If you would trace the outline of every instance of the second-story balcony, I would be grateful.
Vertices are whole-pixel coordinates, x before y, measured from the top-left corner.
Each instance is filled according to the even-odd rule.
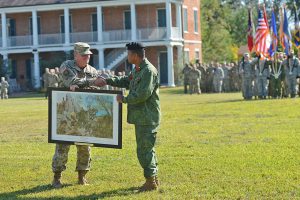
[[[167,39],[167,29],[164,27],[156,27],[152,28],[137,29],[137,41],[159,41]],[[117,42],[126,42],[132,39],[132,35],[131,30],[126,30],[111,30],[102,32],[103,43],[107,44]],[[65,42],[65,33],[57,33],[55,34],[40,34],[38,37],[38,46],[59,45],[63,45]],[[26,35],[24,36],[9,36],[7,42],[7,48],[22,47],[29,47],[33,45],[33,35]],[[70,43],[80,42],[78,41],[90,43],[98,41],[98,32],[74,32],[70,34]],[[173,40],[179,39],[183,39],[179,29],[176,27],[172,27],[171,37]]]

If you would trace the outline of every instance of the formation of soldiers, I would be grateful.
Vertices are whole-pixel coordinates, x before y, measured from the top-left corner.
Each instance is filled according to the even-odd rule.
[[[8,91],[9,85],[7,81],[6,82],[5,77],[1,77],[0,87],[1,89],[0,91],[1,99],[8,99]]]
[[[276,98],[284,98],[289,97],[293,98],[300,94],[299,90],[300,64],[299,60],[300,56],[300,51],[298,54],[298,58],[294,55],[294,51],[292,49],[287,56],[281,52],[277,52],[275,59],[262,58],[261,56],[255,56],[252,60],[247,52],[246,52],[240,62],[232,63],[225,63],[212,62],[209,64],[204,63],[186,64],[182,71],[184,78],[184,93],[210,93],[233,92],[242,91],[243,99],[248,100],[253,98],[257,99]]]
[[[197,62],[194,64],[186,64],[182,71],[184,82],[184,94],[188,93],[191,94],[195,93],[199,94],[204,93],[211,93],[232,92],[241,91],[241,78],[238,72],[238,63],[228,63],[224,62],[223,64],[216,62],[212,62],[209,64],[203,63],[201,64]]]

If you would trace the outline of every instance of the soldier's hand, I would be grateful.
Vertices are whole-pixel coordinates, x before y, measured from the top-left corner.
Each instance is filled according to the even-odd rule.
[[[100,77],[99,77],[94,81],[94,85],[99,87],[103,87],[103,86],[107,85],[106,80],[104,78]]]
[[[71,85],[70,88],[71,91],[75,91],[76,88],[80,88],[76,85]]]
[[[117,103],[122,103],[123,101],[123,95],[118,94],[116,98],[116,100],[119,102]]]

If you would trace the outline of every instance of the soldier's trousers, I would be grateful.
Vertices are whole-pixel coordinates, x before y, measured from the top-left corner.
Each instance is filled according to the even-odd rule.
[[[253,80],[250,78],[243,78],[242,85],[243,97],[246,99],[251,99],[253,95]]]
[[[187,94],[188,93],[188,89],[189,83],[184,83],[184,94]]]
[[[52,161],[52,171],[55,172],[61,172],[65,170],[66,168],[66,164],[68,160],[68,154],[70,147],[70,145],[62,144],[56,144],[55,154],[54,155]],[[91,157],[90,154],[91,150],[90,146],[82,145],[76,145],[77,149],[77,156],[76,171],[85,170],[90,170]]]
[[[273,98],[281,97],[282,95],[282,83],[280,79],[277,79],[273,78],[270,80],[271,92],[272,93],[270,93]]]
[[[192,81],[190,82],[190,86],[189,91],[190,89],[189,93],[192,94],[194,93],[201,94],[200,85],[200,81],[198,80],[194,81]]]
[[[259,77],[258,79],[257,77],[257,82],[258,96],[261,97],[267,97],[268,95],[268,79],[265,77]]]
[[[6,89],[1,89],[1,99],[7,99],[8,97],[8,90]]]
[[[137,148],[137,155],[139,162],[142,167],[144,171],[144,177],[147,178],[151,177],[156,176],[158,172],[157,159],[155,149],[154,147],[156,142],[156,137],[157,133],[158,125],[135,125],[135,129]]]
[[[222,88],[223,82],[222,80],[214,80],[213,83],[214,87],[214,91],[218,93],[221,93],[222,92]]]
[[[296,77],[288,77],[286,80],[287,86],[288,92],[287,90],[288,95],[291,95],[291,97],[296,95],[298,91],[298,85]]]

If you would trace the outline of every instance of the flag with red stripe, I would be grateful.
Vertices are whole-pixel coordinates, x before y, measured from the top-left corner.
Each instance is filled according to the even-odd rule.
[[[268,49],[270,48],[271,42],[271,38],[269,29],[268,24],[266,21],[266,16],[267,15],[263,14],[262,10],[259,10],[258,20],[258,24],[256,29],[255,40],[255,47],[254,47],[257,54],[260,54],[266,57],[268,56]]]

